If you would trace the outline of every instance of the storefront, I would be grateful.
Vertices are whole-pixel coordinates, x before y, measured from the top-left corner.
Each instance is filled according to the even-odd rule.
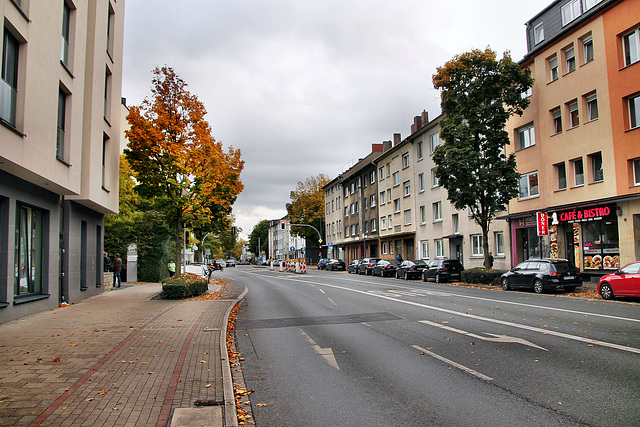
[[[586,273],[590,272],[596,274],[615,270],[620,267],[620,244],[618,222],[618,205],[614,204],[588,205],[547,212],[549,221],[549,235],[538,237],[536,215],[511,219],[512,244],[513,258],[516,264],[530,258],[550,257],[567,259]]]

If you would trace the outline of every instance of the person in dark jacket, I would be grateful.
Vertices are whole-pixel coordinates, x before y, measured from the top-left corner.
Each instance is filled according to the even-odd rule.
[[[122,265],[122,261],[119,256],[116,252],[115,257],[115,258],[113,262],[113,266],[114,280],[113,286],[119,288],[121,287],[121,276],[120,276]],[[116,285],[117,282],[117,287]]]

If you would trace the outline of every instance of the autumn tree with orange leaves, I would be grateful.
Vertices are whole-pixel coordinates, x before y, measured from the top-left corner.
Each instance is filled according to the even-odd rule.
[[[204,118],[206,111],[203,103],[186,89],[187,84],[175,72],[171,67],[164,66],[153,71],[152,99],[145,99],[140,107],[132,106],[127,118],[131,128],[124,133],[129,140],[128,148],[124,151],[137,180],[136,192],[154,200],[158,208],[166,214],[168,220],[175,228],[175,262],[180,265],[184,227],[220,231],[230,227],[231,206],[244,187],[239,178],[245,162],[241,161],[241,152],[231,147],[225,152],[221,143],[214,139],[210,125]]]
[[[307,178],[304,182],[299,181],[296,186],[295,190],[290,192],[291,203],[286,203],[287,216],[291,224],[304,224],[309,225],[317,229],[322,237],[325,215],[324,186],[331,181],[327,176],[323,174]],[[292,233],[310,240],[318,242],[319,236],[312,228],[306,227],[299,227],[291,226]]]

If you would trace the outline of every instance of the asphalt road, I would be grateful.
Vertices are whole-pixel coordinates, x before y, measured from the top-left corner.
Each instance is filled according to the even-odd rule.
[[[379,426],[472,425],[476,426],[561,425],[638,425],[640,414],[640,304],[633,302],[603,301],[532,293],[458,287],[428,283],[314,270],[303,276],[262,269],[240,267],[222,272],[236,290],[249,288],[236,322],[237,346],[245,359],[242,363],[246,387],[254,390],[250,398],[257,426]]]

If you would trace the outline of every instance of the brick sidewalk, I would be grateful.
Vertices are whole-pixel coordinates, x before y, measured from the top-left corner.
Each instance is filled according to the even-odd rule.
[[[174,408],[193,408],[197,403],[224,405],[222,377],[223,366],[220,341],[226,330],[226,313],[236,300],[174,301],[150,299],[161,291],[160,284],[136,284],[102,294],[75,305],[39,314],[0,326],[0,425],[17,425],[166,426]]]

